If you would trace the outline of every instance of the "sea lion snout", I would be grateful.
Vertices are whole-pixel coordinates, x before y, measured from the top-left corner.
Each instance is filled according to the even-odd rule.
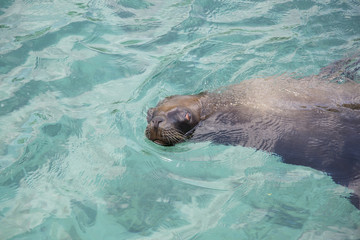
[[[165,122],[165,118],[162,116],[158,116],[154,117],[153,120],[152,118],[150,122],[151,126],[155,129],[159,129],[158,128],[160,124],[164,124]]]
[[[166,116],[162,114],[161,115],[152,113],[151,114],[148,118],[148,124],[145,133],[146,137],[153,142],[160,145],[165,146],[171,146],[178,142],[182,141],[185,138],[177,131],[175,131],[175,129],[172,124],[171,121],[169,122]],[[176,142],[173,141],[177,138]],[[178,136],[179,137],[174,137],[174,136]]]

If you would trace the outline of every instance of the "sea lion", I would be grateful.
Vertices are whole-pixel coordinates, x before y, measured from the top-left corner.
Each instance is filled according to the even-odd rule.
[[[360,193],[360,84],[344,75],[349,69],[343,68],[346,60],[342,62],[335,62],[332,67],[326,67],[320,74],[300,79],[295,79],[289,76],[283,76],[260,79],[245,80],[238,84],[223,88],[213,92],[205,92],[194,95],[177,95],[168,97],[158,103],[155,108],[150,108],[147,115],[148,124],[145,133],[148,139],[160,145],[171,146],[189,139],[193,141],[210,141],[220,144],[240,145],[279,154],[285,163],[308,166],[327,173],[337,182],[354,190],[354,194],[351,198],[351,202],[360,209],[359,197]],[[342,68],[344,71],[335,71],[334,68]],[[356,71],[360,68],[350,68]],[[357,76],[356,73],[350,76]]]

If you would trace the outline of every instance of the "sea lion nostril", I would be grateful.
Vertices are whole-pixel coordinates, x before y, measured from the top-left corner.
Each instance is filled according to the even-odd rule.
[[[153,125],[154,128],[158,128],[160,123],[164,121],[165,120],[164,118],[160,116],[155,116],[157,117],[154,117],[151,121]]]

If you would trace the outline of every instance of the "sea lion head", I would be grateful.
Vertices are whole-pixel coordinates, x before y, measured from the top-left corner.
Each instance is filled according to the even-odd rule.
[[[201,121],[201,106],[200,95],[176,95],[174,96],[168,97],[158,103],[158,105],[154,108],[150,108],[147,113],[147,120],[148,124],[145,133],[146,137],[150,140],[160,145],[167,146],[172,146],[178,143],[182,142],[191,137],[191,134],[196,126]]]

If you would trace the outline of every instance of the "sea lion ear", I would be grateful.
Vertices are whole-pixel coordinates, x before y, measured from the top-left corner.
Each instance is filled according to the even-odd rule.
[[[147,122],[151,122],[150,121],[153,117],[154,112],[154,108],[150,108],[147,112]]]

